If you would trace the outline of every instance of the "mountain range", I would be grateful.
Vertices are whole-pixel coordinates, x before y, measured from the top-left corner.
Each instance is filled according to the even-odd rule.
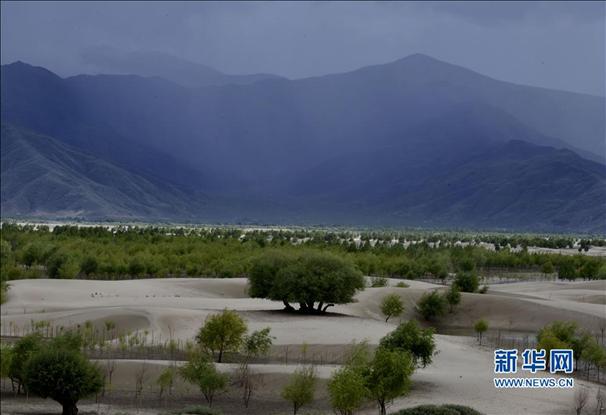
[[[360,225],[553,231],[606,232],[606,181],[605,98],[506,83],[424,55],[412,55],[391,63],[362,68],[352,72],[295,80],[269,75],[211,77],[205,67],[161,55],[140,54],[105,60],[108,74],[62,78],[45,69],[20,62],[2,66],[1,89],[2,147],[2,215],[208,222]],[[29,159],[40,160],[33,169]]]

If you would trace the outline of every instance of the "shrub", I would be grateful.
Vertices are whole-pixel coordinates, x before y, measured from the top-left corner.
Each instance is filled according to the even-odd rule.
[[[483,319],[479,319],[474,325],[474,329],[477,334],[479,342],[481,346],[483,333],[487,331],[488,329],[488,322]]]
[[[381,305],[381,311],[386,318],[385,323],[392,317],[396,317],[401,315],[404,310],[404,306],[401,299],[399,295],[395,294],[389,294],[383,298]]]
[[[398,288],[408,288],[409,286],[408,284],[402,281],[401,281],[396,284],[397,289]]]
[[[431,363],[435,348],[435,342],[433,336],[434,333],[432,328],[425,329],[421,328],[414,319],[404,323],[402,323],[393,331],[381,339],[380,343],[380,347],[390,350],[398,350],[408,352],[411,354],[413,361],[415,365],[420,365],[424,367]]]
[[[478,277],[476,273],[472,271],[468,271],[466,272],[462,272],[458,273],[455,279],[455,283],[461,292],[468,292],[472,293],[477,291],[479,286],[479,282]]]
[[[469,407],[457,405],[442,405],[438,406],[434,405],[422,405],[418,406],[401,410],[391,415],[482,415],[481,413]]]
[[[441,316],[445,313],[446,309],[446,299],[435,290],[428,293],[425,293],[420,299],[417,304],[417,308],[419,312],[425,320],[429,321]]]
[[[213,314],[207,317],[205,323],[200,329],[197,335],[196,340],[204,349],[209,351],[214,356],[217,352],[217,361],[222,363],[223,353],[231,351],[237,351],[242,344],[244,336],[247,330],[247,326],[243,319],[234,311],[229,310],[225,310],[218,314]]]
[[[221,415],[221,412],[213,408],[207,406],[201,405],[192,405],[186,407],[182,409],[172,411],[165,413],[168,415]]]
[[[370,286],[374,288],[384,287],[388,286],[388,279],[384,277],[376,276],[370,278]]]

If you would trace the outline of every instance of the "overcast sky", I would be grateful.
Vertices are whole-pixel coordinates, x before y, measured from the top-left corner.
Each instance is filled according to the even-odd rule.
[[[271,73],[296,78],[350,70],[367,65],[388,62],[418,52],[467,67],[495,78],[520,83],[605,96],[605,2],[553,2],[549,3],[519,2],[404,3],[368,2],[204,2],[1,2],[1,56],[3,64],[18,60],[46,67],[64,76],[96,70],[83,61],[83,52],[99,46],[108,46],[125,51],[159,51],[208,65],[228,73]]]

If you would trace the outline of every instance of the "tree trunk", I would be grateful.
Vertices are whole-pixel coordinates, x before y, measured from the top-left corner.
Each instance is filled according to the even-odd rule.
[[[77,415],[78,413],[78,409],[75,403],[73,402],[63,402],[62,405],[62,415]]]
[[[379,414],[382,415],[386,415],[386,404],[384,400],[378,400],[379,408]]]
[[[209,408],[211,408],[213,403],[214,394],[212,392],[210,393],[203,393],[205,398],[207,401]]]
[[[321,300],[321,303],[320,301],[317,307],[317,311],[319,312],[322,312],[322,309],[324,304]]]
[[[328,303],[330,304],[325,305],[322,311],[325,312],[326,312],[327,308],[334,306],[334,304],[332,303]]]
[[[221,363],[222,362],[223,352],[223,348],[220,348],[219,351],[218,359],[218,363]]]
[[[286,312],[287,311],[293,311],[295,310],[294,307],[292,307],[287,300],[283,300],[283,303],[285,307]]]

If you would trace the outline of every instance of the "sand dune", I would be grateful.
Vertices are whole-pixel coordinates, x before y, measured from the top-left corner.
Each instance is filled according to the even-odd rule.
[[[247,321],[251,331],[270,326],[276,348],[297,347],[305,343],[337,353],[338,347],[366,339],[373,345],[398,323],[397,319],[386,324],[379,310],[381,299],[388,293],[399,293],[407,307],[403,319],[415,317],[415,303],[424,292],[445,287],[418,281],[407,281],[409,288],[384,287],[367,289],[358,294],[354,303],[335,307],[329,316],[306,316],[281,313],[282,303],[248,298],[245,279],[167,279],[116,281],[41,280],[14,281],[10,283],[9,300],[2,308],[2,333],[14,327],[26,328],[34,321],[46,320],[57,326],[74,326],[89,321],[101,328],[107,320],[113,321],[120,330],[146,332],[155,339],[192,339],[207,315],[226,308],[237,310]],[[408,396],[396,401],[394,409],[424,403],[455,403],[469,405],[489,414],[570,414],[574,391],[565,390],[496,390],[493,385],[492,351],[478,347],[472,337],[436,335],[438,352],[433,365],[415,372],[413,388]],[[553,281],[491,285],[488,294],[464,294],[456,313],[445,316],[440,323],[440,328],[469,328],[480,317],[486,318],[492,328],[531,333],[554,320],[575,320],[582,327],[595,331],[606,323],[606,312],[603,300],[606,290],[605,282],[558,283]],[[279,414],[283,404],[278,391],[296,366],[277,363],[254,365],[254,373],[267,375],[266,399]],[[117,382],[132,382],[133,371],[143,362],[120,361]],[[147,362],[150,383],[166,362]],[[336,367],[325,365],[318,368],[319,377],[327,379]],[[326,409],[325,390],[320,390],[324,394],[317,405]],[[234,369],[233,365],[222,365],[220,370],[229,371]],[[593,395],[597,387],[579,382],[592,389]],[[375,413],[370,406],[364,413]]]

